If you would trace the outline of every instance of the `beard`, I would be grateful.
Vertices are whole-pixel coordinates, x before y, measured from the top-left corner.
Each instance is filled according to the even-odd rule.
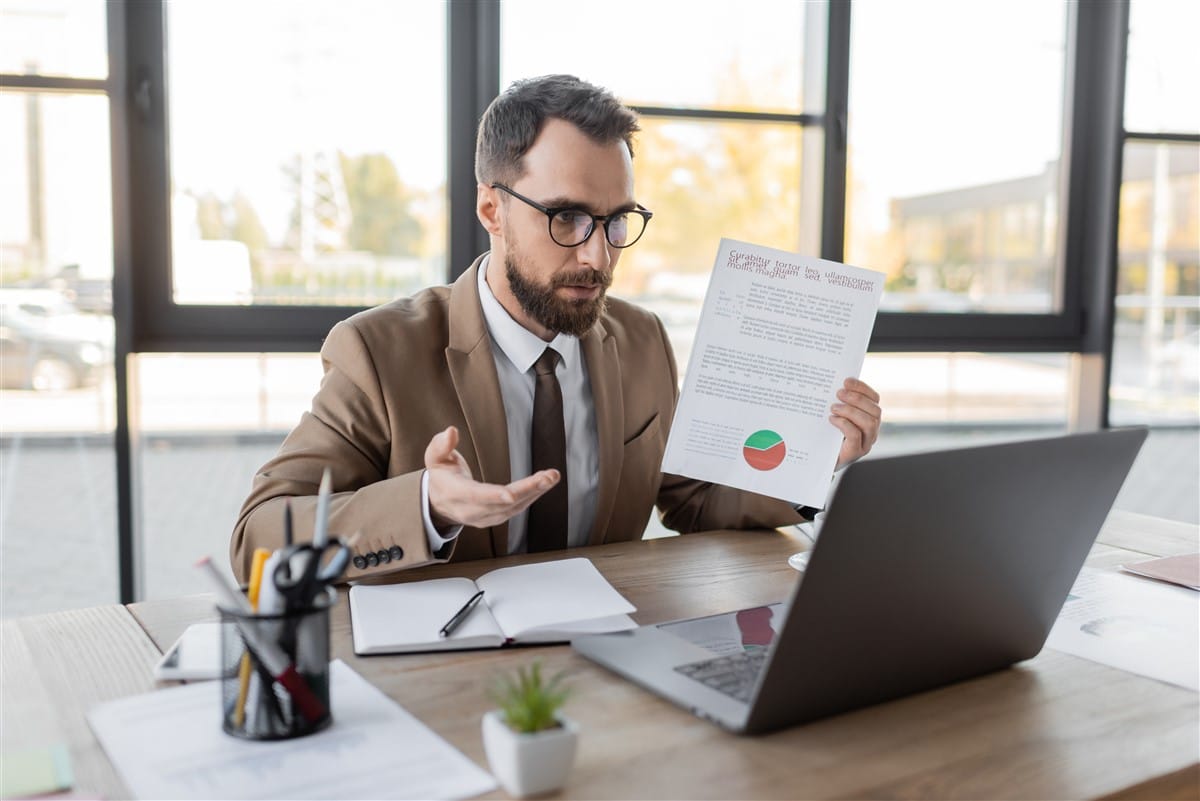
[[[606,291],[612,281],[612,273],[585,268],[574,272],[557,274],[544,286],[528,278],[519,266],[520,256],[510,247],[505,253],[506,275],[511,291],[525,313],[542,326],[554,332],[580,337],[589,331],[607,307]],[[601,289],[596,298],[580,300],[565,300],[556,294],[557,288],[568,285],[581,286],[596,286]]]

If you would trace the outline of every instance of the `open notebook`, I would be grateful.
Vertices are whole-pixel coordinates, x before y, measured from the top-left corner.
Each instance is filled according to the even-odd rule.
[[[349,591],[355,653],[360,655],[498,647],[511,643],[544,643],[569,641],[574,635],[620,631],[636,628],[636,623],[627,615],[636,608],[620,595],[586,557],[496,569],[473,581],[465,578],[449,578],[390,585],[355,585]],[[448,638],[439,637],[438,631],[479,590],[485,591],[482,601]]]

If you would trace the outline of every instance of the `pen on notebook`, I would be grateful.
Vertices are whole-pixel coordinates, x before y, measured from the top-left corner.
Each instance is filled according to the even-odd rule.
[[[263,635],[255,626],[246,624],[245,619],[237,618],[236,623],[249,648],[253,651],[274,680],[284,687],[305,718],[311,722],[319,721],[326,713],[325,706],[316,696],[279,645]],[[254,614],[249,602],[219,571],[209,557],[203,557],[197,564],[209,578],[221,601],[231,609],[244,615]]]
[[[331,473],[329,468],[325,468],[319,488],[314,531],[312,542],[314,548],[321,549],[328,543],[328,516],[329,498],[331,490]]]
[[[453,633],[470,614],[474,608],[478,605],[484,594],[484,590],[480,590],[467,601],[439,631],[439,637],[444,638]]]

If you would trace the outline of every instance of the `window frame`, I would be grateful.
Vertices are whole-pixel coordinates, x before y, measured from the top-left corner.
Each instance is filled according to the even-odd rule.
[[[1067,8],[1062,144],[1059,171],[1057,259],[1059,264],[1061,309],[1052,313],[927,313],[879,312],[869,350],[881,352],[923,352],[972,351],[986,353],[1036,352],[1107,353],[1106,328],[1111,328],[1112,309],[1105,292],[1114,275],[1115,256],[1104,247],[1115,209],[1114,176],[1119,177],[1119,153],[1112,133],[1118,123],[1120,103],[1112,101],[1124,90],[1124,30],[1127,26],[1126,2],[1070,4]],[[831,250],[835,261],[842,261],[843,250]]]
[[[1200,148],[1200,133],[1185,133],[1177,131],[1127,129],[1125,125],[1125,90],[1124,81],[1127,65],[1129,24],[1132,5],[1130,0],[1122,0],[1123,19],[1120,58],[1122,70],[1122,83],[1118,106],[1118,121],[1116,126],[1117,162],[1115,174],[1111,238],[1112,276],[1108,300],[1110,304],[1110,314],[1107,333],[1107,356],[1106,371],[1099,402],[1103,411],[1104,426],[1110,424],[1112,350],[1115,333],[1117,284],[1120,276],[1119,239],[1119,226],[1120,196],[1124,181],[1124,158],[1127,148],[1131,145],[1144,144],[1191,145]]]
[[[109,72],[106,80],[0,75],[3,91],[105,92],[110,99],[114,244],[113,312],[116,328],[118,539],[121,601],[137,599],[137,410],[129,391],[137,386],[136,354],[158,352],[316,352],[331,326],[361,307],[297,306],[194,306],[174,304],[170,284],[170,203],[163,1],[130,3],[108,1]],[[1096,424],[1106,425],[1116,274],[1117,218],[1123,144],[1132,139],[1196,142],[1197,137],[1123,131],[1123,111],[1129,0],[1072,4],[1068,21],[1059,244],[1062,265],[1062,310],[1045,314],[979,314],[880,313],[870,347],[873,352],[1069,352],[1093,359],[1076,389],[1101,408]],[[487,245],[487,237],[475,220],[474,131],[479,116],[499,90],[500,1],[447,0],[448,140],[447,167],[448,217],[447,280],[453,280]],[[824,128],[820,256],[842,260],[845,222],[847,116],[851,0],[828,4],[825,113],[797,115],[788,122]],[[723,116],[705,110],[644,107],[645,116]],[[731,119],[756,119],[754,113],[733,112]]]
[[[1058,247],[1062,303],[1060,311],[1044,313],[879,313],[870,349],[885,352],[1105,352],[1104,329],[1112,316],[1102,288],[1111,282],[1114,259],[1096,250],[1101,237],[1084,233],[1111,225],[1111,179],[1119,165],[1118,142],[1103,131],[1116,131],[1118,105],[1111,101],[1123,83],[1124,69],[1113,69],[1113,54],[1123,56],[1127,3],[1069,5],[1066,69]],[[133,4],[126,10],[129,72],[132,76],[129,132],[132,151],[139,154],[137,168],[128,175],[135,228],[132,243],[134,352],[211,352],[308,351],[317,350],[331,326],[364,307],[328,306],[214,306],[174,304],[170,291],[169,99],[165,95],[165,17],[161,2]],[[448,0],[447,85],[455,87],[448,98],[448,280],[454,280],[487,246],[487,237],[475,221],[474,127],[487,104],[499,92],[501,3]],[[843,261],[845,221],[851,2],[832,2],[827,8],[825,113],[783,114],[646,106],[636,109],[646,117],[783,122],[823,128],[824,146],[820,257]],[[1123,34],[1116,42],[1110,33],[1118,27]]]

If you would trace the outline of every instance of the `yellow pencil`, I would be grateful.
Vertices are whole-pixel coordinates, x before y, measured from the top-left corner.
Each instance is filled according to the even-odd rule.
[[[263,548],[256,548],[253,555],[251,575],[247,595],[252,609],[257,610],[259,597],[263,576],[264,567],[271,554],[270,550]]]
[[[249,653],[243,653],[239,667],[239,692],[234,712],[234,722],[236,727],[240,729],[244,724],[245,718],[245,706],[252,668]],[[259,593],[261,588],[264,566],[271,553],[268,549],[256,548],[253,556],[251,576],[247,594],[252,608],[257,610]]]

